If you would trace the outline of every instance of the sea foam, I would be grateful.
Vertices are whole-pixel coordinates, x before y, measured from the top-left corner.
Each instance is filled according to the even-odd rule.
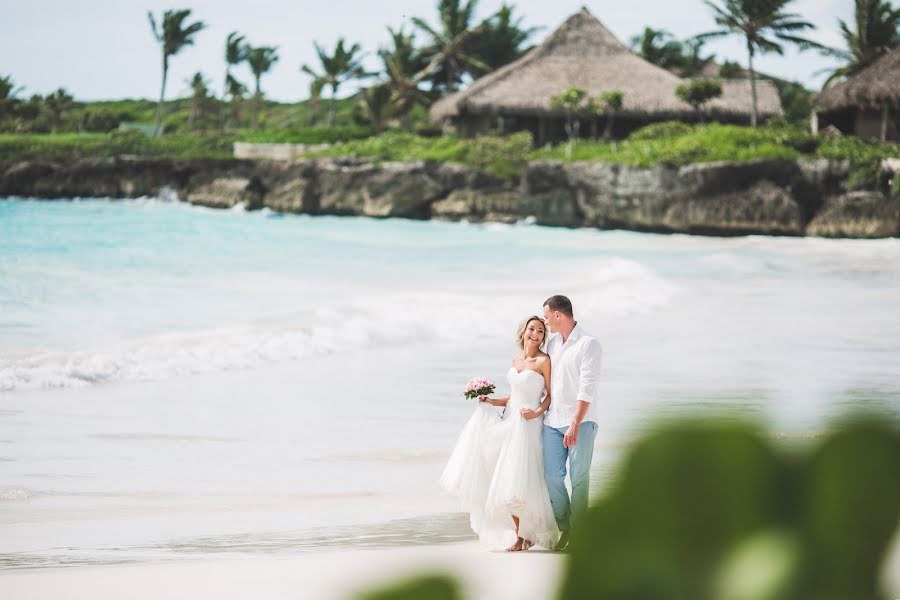
[[[53,350],[0,358],[0,391],[78,387],[121,380],[149,381],[202,373],[251,369],[274,363],[378,347],[394,347],[422,343],[471,343],[474,334],[486,339],[509,338],[523,316],[539,312],[544,298],[550,294],[547,281],[538,276],[532,280],[497,282],[467,291],[407,290],[374,292],[295,314],[260,315],[247,322],[200,330],[172,332],[143,336],[119,343],[65,350]],[[579,300],[579,313],[595,320],[648,313],[665,305],[675,289],[645,265],[629,260],[617,258],[570,265],[552,279]]]

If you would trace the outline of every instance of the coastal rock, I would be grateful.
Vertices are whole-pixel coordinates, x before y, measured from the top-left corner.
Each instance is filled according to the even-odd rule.
[[[216,178],[206,183],[196,184],[186,193],[184,198],[188,203],[214,208],[230,208],[242,203],[247,209],[255,209],[262,206],[261,201],[264,189],[259,179],[255,177],[226,176]]]
[[[675,173],[672,169],[662,166],[650,169],[644,169],[613,164],[577,162],[569,165],[567,169],[570,185],[574,192],[578,210],[583,216],[585,224],[601,227],[652,228],[657,227],[669,201]]]
[[[0,195],[9,196],[35,196],[32,192],[35,182],[46,178],[53,170],[53,165],[46,163],[27,161],[20,161],[6,166],[2,171],[2,177],[0,177]]]
[[[530,214],[533,214],[539,223],[546,225],[577,226],[583,224],[584,218],[579,209],[576,194],[569,182],[569,174],[565,164],[554,161],[534,161],[526,166],[522,177],[521,190],[524,206],[530,207]]]
[[[139,186],[134,184],[127,190],[123,190],[121,183],[121,173],[114,158],[103,160],[82,160],[69,163],[43,162],[25,162],[14,164],[5,171],[0,189],[4,195],[21,195],[41,198],[90,197],[118,197],[140,195],[134,193],[136,187],[153,187],[155,193],[161,186]],[[126,195],[125,191],[133,192]]]
[[[801,208],[788,191],[768,181],[761,181],[742,191],[703,197],[681,198],[674,201],[666,210],[661,222],[662,227],[672,231],[692,233],[727,234],[758,234],[803,235],[803,214]]]
[[[765,159],[743,162],[724,161],[692,164],[681,167],[677,174],[677,195],[689,197],[711,196],[744,190],[761,181],[768,181],[780,187],[788,187],[800,173],[800,169],[795,161]]]
[[[465,188],[474,190],[494,188],[508,186],[507,182],[492,174],[467,166],[456,163],[426,163],[426,168],[442,189],[446,191]]]
[[[538,208],[537,204],[524,202],[520,193],[511,190],[500,188],[493,189],[464,189],[454,190],[445,198],[432,203],[431,208],[432,217],[460,220],[464,219],[471,220],[512,223],[535,214]]]
[[[0,194],[48,198],[94,197],[127,198],[158,195],[165,189],[183,190],[194,175],[226,172],[241,162],[230,160],[175,160],[142,157],[138,158],[121,157],[113,159],[84,159],[65,162],[49,161],[24,161],[13,163],[5,169],[0,169]]]
[[[315,214],[319,212],[319,206],[317,188],[317,170],[315,161],[273,162],[268,164],[261,170],[260,177],[266,192],[262,199],[262,205],[278,212]]]
[[[796,161],[801,175],[804,179],[812,184],[822,186],[823,188],[838,189],[839,185],[848,177],[850,170],[850,165],[849,161],[844,161],[830,160],[823,158],[801,158]]]
[[[182,201],[224,209],[242,204],[252,209],[264,206],[283,212],[390,217],[464,219],[511,222],[531,217],[539,224],[736,235],[746,233],[846,237],[900,236],[900,200],[875,192],[843,192],[851,168],[846,162],[821,160],[726,162],[675,167],[663,165],[647,168],[589,162],[531,161],[516,184],[470,166],[437,162],[380,163],[358,158],[291,160],[192,159],[188,160],[121,156],[114,159],[43,160],[13,161],[0,165],[0,195],[44,198],[156,196],[166,190],[174,190]]]
[[[826,237],[877,238],[900,236],[900,196],[886,196],[878,192],[868,191],[856,191],[830,198],[826,201],[820,213],[815,216],[806,228],[806,235]]]
[[[427,170],[423,161],[407,163],[384,163],[380,165],[368,164],[348,167],[330,164],[325,165],[318,171],[319,212],[329,214],[351,214],[376,217],[428,217],[430,203],[445,194],[446,190]]]
[[[309,213],[313,214],[317,212],[313,185],[310,179],[302,177],[287,179],[266,193],[262,201],[262,205],[275,211],[289,213]]]

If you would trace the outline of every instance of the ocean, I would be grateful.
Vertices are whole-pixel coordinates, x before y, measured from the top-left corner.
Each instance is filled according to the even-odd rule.
[[[900,420],[900,240],[834,240],[753,236],[726,238],[541,227],[527,221],[513,225],[282,215],[270,212],[217,211],[154,198],[46,201],[0,198],[0,569],[132,562],[247,553],[293,554],[328,547],[403,545],[471,539],[466,519],[436,483],[457,434],[473,408],[461,393],[470,376],[493,378],[503,394],[517,325],[555,292],[570,296],[579,323],[603,345],[602,405],[593,472],[593,493],[601,493],[630,441],[659,419],[740,416],[790,442],[814,439],[846,411],[868,407]]]

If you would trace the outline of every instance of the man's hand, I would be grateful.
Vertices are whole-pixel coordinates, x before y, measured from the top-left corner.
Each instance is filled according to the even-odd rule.
[[[569,427],[564,437],[563,443],[564,447],[568,448],[575,447],[577,443],[579,429],[580,427],[580,423],[573,422]]]
[[[539,416],[537,412],[531,409],[523,408],[521,412],[522,417],[527,420],[533,419]]]

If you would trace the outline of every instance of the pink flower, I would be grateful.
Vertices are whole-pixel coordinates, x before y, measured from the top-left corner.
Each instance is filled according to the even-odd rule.
[[[494,384],[487,379],[483,378],[471,378],[466,386],[464,396],[470,399],[490,394],[494,392],[495,388]]]

